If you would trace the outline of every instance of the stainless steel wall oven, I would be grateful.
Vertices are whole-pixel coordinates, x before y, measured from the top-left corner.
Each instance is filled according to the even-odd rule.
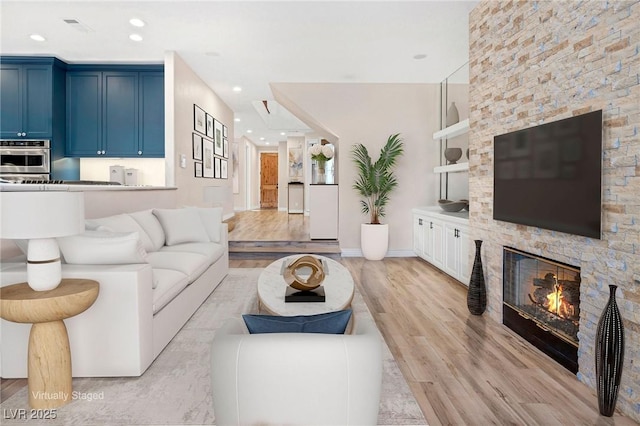
[[[7,180],[19,180],[34,178],[41,178],[48,179],[50,175],[50,140],[0,140],[0,178]]]

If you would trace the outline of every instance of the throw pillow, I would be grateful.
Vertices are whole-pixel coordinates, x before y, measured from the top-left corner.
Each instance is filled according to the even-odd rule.
[[[147,251],[154,251],[154,244],[150,237],[140,224],[132,217],[128,214],[119,214],[117,215],[95,219],[89,219],[85,220],[85,230],[94,230],[107,229],[113,232],[122,233],[126,233],[137,232],[144,248]]]
[[[153,213],[151,209],[130,213],[129,214],[144,230],[148,235],[153,245],[153,250],[146,249],[148,251],[158,251],[165,243],[165,236],[164,231],[157,217]]]
[[[251,334],[269,333],[312,333],[335,334],[344,334],[352,313],[351,309],[314,315],[288,316],[255,315],[251,314],[246,314],[242,316],[248,329]]]
[[[214,208],[194,208],[198,213],[203,224],[207,232],[210,241],[215,242],[220,242],[220,238],[222,219],[222,214],[223,210],[222,207],[216,207]]]
[[[120,233],[100,231],[87,231],[83,234],[57,238],[60,250],[66,262],[70,264],[129,264],[146,263],[146,252],[141,243],[137,232],[125,233]]]
[[[196,209],[184,208],[182,209],[154,209],[153,213],[158,219],[165,233],[167,246],[189,242],[209,242],[209,237],[206,230],[203,225],[199,215]]]

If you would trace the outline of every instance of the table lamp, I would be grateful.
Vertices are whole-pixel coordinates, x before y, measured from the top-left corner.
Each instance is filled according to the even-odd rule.
[[[61,281],[61,265],[59,248],[55,238],[78,234],[84,232],[84,194],[80,192],[46,191],[35,191],[31,192],[0,192],[0,237],[8,239],[28,239],[27,268],[27,278],[28,284],[33,290],[44,291],[56,288]]]

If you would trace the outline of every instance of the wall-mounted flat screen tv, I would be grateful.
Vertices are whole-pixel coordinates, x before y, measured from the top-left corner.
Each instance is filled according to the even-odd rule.
[[[601,239],[602,114],[601,110],[500,135],[494,137],[494,190],[493,219],[538,227],[597,239]]]

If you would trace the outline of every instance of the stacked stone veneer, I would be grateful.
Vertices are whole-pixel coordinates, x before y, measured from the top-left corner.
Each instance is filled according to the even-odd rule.
[[[488,315],[502,322],[502,247],[509,246],[581,267],[581,311],[579,339],[579,379],[595,389],[594,342],[598,320],[608,298],[608,284],[618,284],[618,302],[625,326],[626,347],[624,367],[617,408],[629,416],[640,422],[640,46],[640,1],[482,1],[470,14],[470,193],[472,238],[483,240],[483,259],[488,290]],[[593,239],[493,220],[493,136],[599,109],[603,109],[603,231],[601,240]]]

